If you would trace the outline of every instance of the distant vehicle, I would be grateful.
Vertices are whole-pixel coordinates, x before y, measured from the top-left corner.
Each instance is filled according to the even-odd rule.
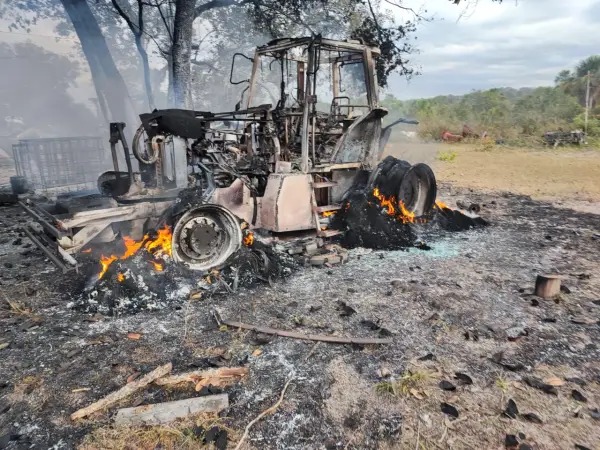
[[[477,139],[482,139],[487,137],[487,133],[485,130],[481,135],[476,133],[466,124],[464,124],[463,129],[461,134],[454,134],[447,130],[442,133],[441,138],[443,141],[450,142],[459,142],[466,138]]]
[[[560,130],[558,131],[553,131],[544,133],[543,140],[545,145],[551,145],[555,147],[559,145],[564,145],[568,144],[575,145],[581,145],[585,143],[586,138],[586,134],[581,130],[569,131],[565,132],[565,131]]]

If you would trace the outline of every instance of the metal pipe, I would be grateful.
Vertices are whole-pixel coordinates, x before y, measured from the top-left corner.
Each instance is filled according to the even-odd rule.
[[[66,234],[58,230],[56,226],[50,223],[39,214],[35,211],[31,209],[20,200],[18,203],[24,211],[38,222],[50,233],[56,238],[62,238]]]
[[[67,273],[70,269],[64,264],[60,261],[58,257],[49,250],[26,228],[22,228],[22,230],[26,235],[39,249],[43,251],[46,255],[58,268],[62,269],[63,273]]]

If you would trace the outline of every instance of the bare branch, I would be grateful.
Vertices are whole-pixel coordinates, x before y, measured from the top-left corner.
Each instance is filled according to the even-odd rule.
[[[198,17],[207,11],[217,8],[225,7],[230,6],[236,5],[239,3],[235,0],[212,0],[208,2],[200,5],[196,7],[195,12],[195,17]]]
[[[123,18],[134,35],[134,36],[139,37],[140,34],[141,36],[141,29],[138,28],[137,31],[135,25],[131,19],[128,15],[123,9],[120,5],[117,0],[111,0],[111,2],[113,6],[116,10],[120,17]]]
[[[205,66],[213,70],[217,71],[218,69],[217,67],[206,61],[202,60],[194,59],[195,60],[191,60],[191,63],[198,66]]]

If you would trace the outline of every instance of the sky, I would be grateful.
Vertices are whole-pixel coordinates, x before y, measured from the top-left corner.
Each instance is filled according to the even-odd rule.
[[[458,6],[447,0],[403,0],[403,4],[418,10],[427,9],[426,15],[434,20],[420,23],[414,35],[419,53],[409,56],[411,65],[422,73],[408,81],[399,75],[391,75],[387,91],[400,99],[421,98],[449,94],[459,95],[476,90],[498,87],[529,87],[552,85],[557,72],[566,68],[573,68],[576,63],[593,54],[600,54],[600,38],[597,27],[600,23],[600,0],[505,0],[500,4],[487,0],[462,0]],[[53,23],[41,23],[32,30],[32,34],[7,32],[7,25],[0,20],[0,42],[22,42],[28,40],[58,53],[73,55],[77,45],[76,38],[54,39]],[[70,92],[79,101],[86,102],[94,93],[90,78],[84,74]]]
[[[560,70],[573,68],[579,61],[593,54],[600,54],[600,36],[597,29],[600,24],[600,0],[505,0],[500,4],[487,0],[464,2],[457,6],[446,0],[428,0],[427,5],[428,15],[434,17],[433,21],[419,24],[415,37],[420,53],[409,57],[422,74],[409,81],[397,74],[390,78],[388,91],[400,99],[420,98],[449,94],[463,94],[471,91],[499,87],[531,87],[553,85],[554,79]],[[404,1],[417,9],[424,5],[424,1]]]

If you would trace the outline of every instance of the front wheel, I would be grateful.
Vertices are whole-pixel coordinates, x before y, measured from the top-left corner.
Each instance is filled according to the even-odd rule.
[[[223,266],[230,257],[241,248],[243,235],[237,218],[228,210],[218,205],[207,204],[195,207],[185,212],[177,221],[173,229],[172,240],[172,253],[174,261],[185,265],[192,270],[206,271]]]

